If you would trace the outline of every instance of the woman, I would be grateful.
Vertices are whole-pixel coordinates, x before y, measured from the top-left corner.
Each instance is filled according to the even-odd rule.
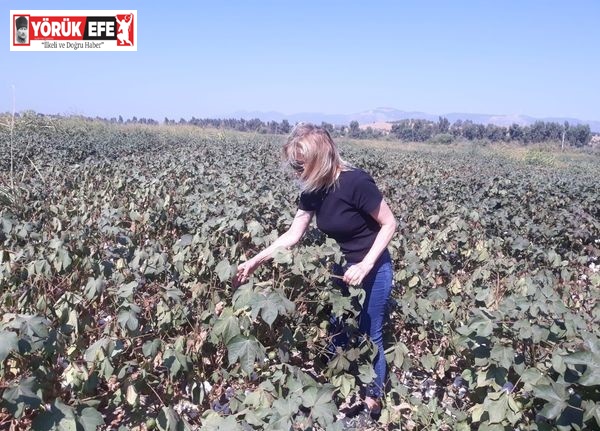
[[[283,149],[283,157],[295,172],[301,184],[299,208],[289,229],[268,247],[246,262],[239,265],[233,281],[235,286],[243,283],[264,262],[271,258],[279,247],[289,248],[298,243],[310,224],[312,217],[316,215],[317,227],[338,242],[348,264],[343,272],[343,283],[354,286],[362,285],[367,293],[359,318],[359,331],[369,336],[378,349],[373,365],[377,378],[367,390],[365,405],[374,414],[378,413],[386,375],[386,361],[383,353],[382,330],[386,306],[392,287],[392,271],[390,257],[387,247],[396,229],[396,221],[390,209],[370,175],[342,160],[336,146],[328,132],[324,129],[310,124],[299,124],[292,131]]]

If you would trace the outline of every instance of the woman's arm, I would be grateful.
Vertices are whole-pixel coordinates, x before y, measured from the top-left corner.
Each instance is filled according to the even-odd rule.
[[[369,251],[361,262],[348,268],[343,277],[343,281],[350,285],[357,285],[361,284],[364,278],[371,270],[376,262],[388,245],[395,232],[397,224],[395,219],[387,203],[383,199],[379,206],[369,214],[381,225],[380,230],[377,235],[374,242]]]
[[[250,275],[263,263],[271,258],[276,250],[280,248],[290,248],[297,244],[309,227],[314,212],[310,211],[298,210],[291,225],[287,231],[280,236],[269,246],[248,261],[243,263],[238,266],[237,271],[233,279],[234,288],[247,281]]]

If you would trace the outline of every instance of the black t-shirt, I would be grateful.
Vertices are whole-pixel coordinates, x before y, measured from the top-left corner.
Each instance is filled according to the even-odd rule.
[[[362,169],[355,169],[341,172],[336,186],[328,189],[307,193],[301,193],[298,206],[302,210],[315,212],[318,228],[330,237],[336,240],[349,263],[357,263],[363,260],[370,249],[380,229],[380,224],[369,214],[380,205],[383,197],[371,176]]]

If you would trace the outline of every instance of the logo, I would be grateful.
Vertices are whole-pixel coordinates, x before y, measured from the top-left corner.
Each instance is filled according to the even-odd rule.
[[[87,10],[56,10],[52,11],[33,10],[29,11],[11,11],[10,51],[137,51],[137,11],[114,10],[110,11]]]

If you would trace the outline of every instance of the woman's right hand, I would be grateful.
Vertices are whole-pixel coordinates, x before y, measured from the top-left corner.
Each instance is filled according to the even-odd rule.
[[[260,264],[253,259],[250,260],[239,265],[235,274],[232,281],[233,287],[236,288],[243,284],[248,280],[250,276],[256,269]]]
[[[253,272],[263,263],[271,259],[276,250],[280,248],[288,249],[295,245],[300,239],[310,224],[314,212],[301,210],[299,208],[289,229],[275,240],[272,244],[249,260],[239,265],[235,274],[232,279],[233,288],[236,288],[247,281]]]

